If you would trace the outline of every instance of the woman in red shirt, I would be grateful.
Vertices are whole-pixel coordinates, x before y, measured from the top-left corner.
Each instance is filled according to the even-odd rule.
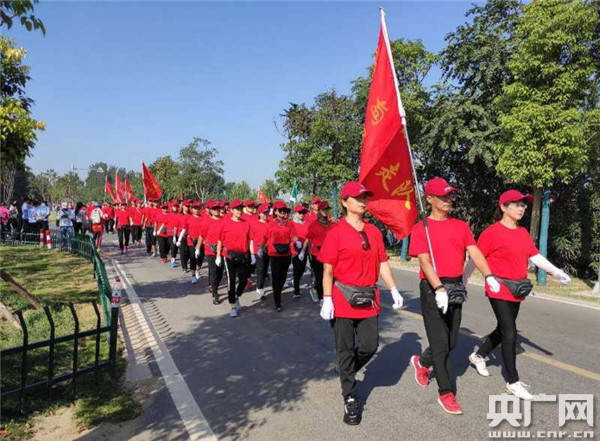
[[[264,300],[264,284],[269,264],[269,258],[267,250],[262,246],[268,227],[268,214],[270,209],[268,204],[261,204],[258,209],[258,220],[257,220],[251,224],[251,233],[252,245],[251,252],[255,255],[256,265],[257,292],[259,296],[259,300]]]
[[[329,220],[329,205],[327,201],[322,201],[317,204],[318,208],[315,220],[309,225],[307,234],[301,254],[305,254],[308,248],[311,256],[310,261],[314,275],[315,289],[316,293],[311,289],[311,297],[314,303],[322,301],[323,297],[323,265],[319,257],[321,248],[327,233],[333,225]]]
[[[275,308],[279,313],[282,310],[281,305],[281,293],[286,280],[287,273],[291,260],[293,248],[297,239],[293,224],[289,217],[290,210],[285,202],[281,201],[275,201],[274,208],[276,217],[269,224],[264,238],[261,247],[267,246],[271,269],[273,293]]]
[[[332,321],[335,340],[337,362],[344,402],[344,423],[351,425],[360,424],[361,418],[356,389],[355,375],[370,359],[378,348],[378,317],[380,310],[380,294],[376,284],[380,275],[391,292],[394,302],[394,308],[401,308],[403,299],[396,287],[393,279],[381,233],[375,226],[364,222],[363,217],[367,208],[368,196],[373,194],[358,182],[348,182],[342,187],[341,194],[345,217],[329,230],[320,251],[320,258],[324,265],[323,286],[324,299],[320,314],[323,319]]]
[[[131,221],[130,214],[126,206],[126,202],[121,202],[119,208],[115,209],[115,218],[117,231],[118,235],[119,247],[122,254],[128,251],[129,240],[130,236],[130,227]]]
[[[520,306],[531,287],[527,278],[529,260],[540,268],[552,274],[563,284],[570,283],[570,276],[550,263],[545,257],[540,254],[527,230],[517,224],[524,215],[527,207],[526,203],[531,203],[532,199],[531,195],[524,195],[516,190],[508,190],[501,195],[496,214],[496,222],[481,233],[477,245],[485,257],[492,272],[501,282],[499,292],[492,292],[487,285],[485,291],[497,321],[497,326],[490,334],[486,336],[478,350],[470,355],[469,359],[481,375],[486,376],[490,375],[487,369],[485,359],[489,353],[500,344],[506,373],[506,387],[509,392],[522,399],[532,399],[531,393],[526,389],[526,385],[520,381],[516,366],[516,346],[517,332],[516,321]],[[514,285],[515,281],[528,287],[519,294],[518,287]],[[466,281],[473,269],[470,263],[465,271]]]
[[[137,244],[138,247],[141,247],[142,228],[143,214],[143,210],[141,206],[141,200],[132,201],[132,205],[129,209],[131,220],[131,239],[133,244]]]
[[[295,214],[295,218],[293,222],[294,227],[298,242],[296,245],[296,254],[292,257],[293,275],[294,298],[300,298],[300,282],[306,268],[307,259],[306,258],[305,253],[300,253],[308,233],[309,224],[305,217],[309,211],[302,205],[298,205],[294,208]]]
[[[156,227],[155,234],[158,243],[160,258],[163,263],[166,263],[171,244],[171,239],[173,235],[174,224],[172,216],[168,211],[169,207],[168,203],[161,205],[161,213],[157,214],[155,218],[155,223]]]
[[[205,255],[207,260],[209,281],[213,298],[213,304],[218,305],[220,301],[218,294],[218,287],[222,280],[224,268],[222,264],[221,257],[216,254],[220,231],[220,223],[222,220],[221,211],[222,205],[220,201],[211,201],[207,202],[206,206],[209,211],[209,216],[207,216],[201,227],[198,247],[204,245]]]
[[[225,257],[225,270],[227,271],[229,284],[228,291],[228,299],[231,307],[230,316],[237,317],[240,310],[240,306],[239,299],[244,291],[249,273],[249,265],[255,263],[255,258],[253,254],[249,258],[250,242],[250,222],[242,218],[243,210],[243,203],[237,199],[233,199],[230,204],[231,212],[231,216],[228,215],[221,223],[217,248],[217,257],[223,253]],[[236,289],[236,277],[239,281]]]

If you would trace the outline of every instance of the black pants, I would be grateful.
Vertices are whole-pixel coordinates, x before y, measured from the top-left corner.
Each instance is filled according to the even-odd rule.
[[[287,277],[288,270],[291,260],[291,256],[270,256],[271,269],[272,279],[273,297],[275,305],[277,308],[281,307],[281,293]]]
[[[114,232],[114,219],[108,219],[105,223],[105,231],[106,233],[110,232]]]
[[[131,228],[132,242],[137,242],[141,241],[142,233],[142,226],[140,225],[133,225]]]
[[[173,239],[173,237],[171,237],[170,240],[170,244],[171,258],[175,259],[177,255],[178,251],[178,247]]]
[[[516,321],[520,306],[520,302],[513,302],[497,299],[489,298],[490,303],[497,320],[497,327],[489,335],[485,337],[477,353],[484,358],[496,347],[500,344],[507,377],[506,382],[511,383],[519,381],[519,376],[516,367],[516,350],[517,334]]]
[[[190,250],[187,244],[187,238],[183,236],[182,241],[182,245],[179,247],[182,270],[187,271],[188,269],[188,263],[191,259],[191,256],[195,258],[194,254],[194,250],[192,249],[190,254]]]
[[[157,236],[157,241],[159,249],[160,257],[162,259],[166,259],[168,255],[170,249],[170,245],[172,241],[172,237],[170,236]]]
[[[195,254],[196,250],[196,245],[187,245],[187,241],[186,244],[181,246],[181,261],[182,269],[187,270],[188,268],[188,260],[189,262],[189,267],[191,271],[195,271],[201,268],[204,258],[204,250],[202,246],[197,259]]]
[[[268,271],[269,261],[269,257],[265,252],[261,257],[256,254],[256,267],[257,289],[263,289],[264,287],[265,279]]]
[[[336,353],[336,357],[342,390],[342,394],[344,398],[355,395],[356,389],[356,384],[355,375],[372,357],[376,351],[378,346],[378,315],[364,319],[336,318],[333,321],[333,330],[335,339]]]
[[[37,221],[37,232],[41,231],[40,230],[44,231],[44,233],[45,235],[45,231],[49,230],[49,224],[47,220],[43,220],[41,221]]]
[[[314,286],[317,293],[319,299],[323,299],[323,272],[324,270],[323,263],[317,260],[316,256],[311,256],[310,259],[314,275]]]
[[[123,225],[118,228],[118,236],[119,246],[122,251],[124,247],[128,247],[129,245],[130,233],[130,227],[127,225]]]
[[[249,259],[239,260],[235,260],[227,258],[225,262],[229,276],[228,299],[230,304],[236,304],[237,298],[241,296],[245,289],[249,273]],[[237,289],[236,286],[236,278],[238,282]]]
[[[75,222],[74,225],[74,233],[81,233],[82,231],[82,222]]]
[[[299,259],[298,255],[296,255],[292,258],[293,272],[293,280],[294,292],[296,295],[300,295],[300,284],[301,278],[304,273],[306,267],[307,261],[307,256],[304,256],[304,259],[302,260]]]
[[[429,367],[433,366],[438,386],[438,391],[440,395],[450,392],[456,392],[450,379],[450,360],[449,353],[455,346],[458,333],[460,327],[462,311],[462,305],[449,305],[446,314],[442,314],[435,301],[435,294],[431,286],[424,278],[420,283],[420,295],[422,314],[429,345],[422,353],[420,359],[420,364],[425,367]]]
[[[215,262],[217,256],[211,255],[206,256],[208,266],[209,280],[209,284],[211,288],[211,291],[213,298],[218,299],[218,288],[223,276],[224,268],[224,264],[222,261],[221,266],[217,266]]]
[[[153,235],[153,227],[146,227],[145,230],[145,235],[146,251],[149,255],[152,251],[152,246],[156,246],[156,236]]]

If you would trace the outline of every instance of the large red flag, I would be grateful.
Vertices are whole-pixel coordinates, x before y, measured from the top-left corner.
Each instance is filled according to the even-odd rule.
[[[270,202],[269,200],[264,193],[261,188],[259,188],[258,195],[257,197],[260,203],[263,204],[267,204]]]
[[[117,198],[119,202],[120,203],[126,200],[125,196],[125,192],[122,184],[120,180],[119,176],[117,172],[115,172],[115,185],[117,194]]]
[[[131,188],[127,177],[126,177],[124,182],[125,186],[125,194],[126,198],[128,201],[132,201],[136,199],[134,194]]]
[[[111,200],[113,203],[117,201],[113,188],[108,179],[108,176],[106,176],[105,179],[105,193],[106,193],[111,196]]]
[[[412,164],[404,120],[405,115],[398,89],[384,16],[382,10],[379,37],[365,119],[360,168],[359,181],[375,194],[369,199],[368,210],[400,239],[408,235],[418,216],[416,203]]]
[[[147,167],[144,162],[142,162],[143,184],[145,197],[150,200],[159,200],[162,195],[162,191],[156,180],[153,176],[150,171]]]

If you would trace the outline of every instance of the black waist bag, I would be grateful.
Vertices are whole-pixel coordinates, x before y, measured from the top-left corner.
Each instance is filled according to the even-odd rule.
[[[286,243],[282,244],[273,244],[273,246],[278,254],[286,254],[290,252],[290,245],[289,243]]]
[[[498,278],[509,290],[516,298],[524,298],[528,296],[531,292],[533,288],[532,282],[527,278],[515,280],[499,278]]]
[[[375,307],[375,294],[376,286],[351,286],[342,284],[336,280],[335,284],[342,293],[345,298],[352,307]]]
[[[246,263],[247,257],[246,253],[227,250],[227,254],[229,259],[235,264],[242,264]]]
[[[461,305],[466,301],[468,296],[467,291],[463,283],[449,282],[451,283],[445,282],[447,283],[443,283],[445,289],[446,289],[448,296],[448,305]]]

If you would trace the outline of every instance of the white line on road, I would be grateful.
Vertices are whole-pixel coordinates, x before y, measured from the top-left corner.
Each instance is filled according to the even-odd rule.
[[[192,441],[218,441],[200,409],[183,377],[177,367],[167,348],[161,340],[147,315],[139,298],[121,265],[116,260],[111,259],[116,271],[124,282],[126,292],[144,336],[152,352],[178,412]]]

